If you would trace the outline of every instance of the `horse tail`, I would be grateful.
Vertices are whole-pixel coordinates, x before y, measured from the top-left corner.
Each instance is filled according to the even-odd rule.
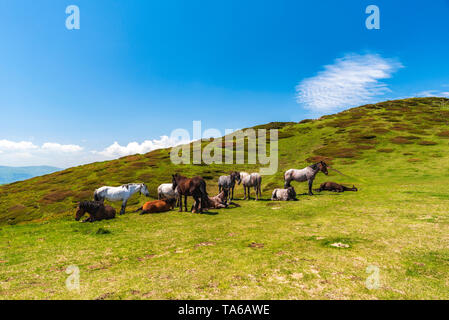
[[[138,209],[133,212],[137,212],[143,210],[143,206]]]
[[[98,196],[97,189],[94,193],[94,200],[96,201],[100,201],[100,197]]]

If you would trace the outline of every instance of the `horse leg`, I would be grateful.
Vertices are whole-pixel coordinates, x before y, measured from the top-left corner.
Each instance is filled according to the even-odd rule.
[[[177,199],[177,203],[179,207],[179,212],[182,212],[182,206],[183,208],[182,199],[182,195],[183,194],[179,193]]]
[[[187,197],[185,194],[184,198],[185,208],[185,212],[187,212]]]
[[[231,201],[234,200],[234,187],[232,187],[232,195],[230,199]]]
[[[313,194],[312,190],[313,180],[311,179],[308,181],[309,193],[308,192],[309,196],[312,196]]]
[[[123,215],[125,212],[128,199],[127,199],[123,201],[121,208],[120,215]]]

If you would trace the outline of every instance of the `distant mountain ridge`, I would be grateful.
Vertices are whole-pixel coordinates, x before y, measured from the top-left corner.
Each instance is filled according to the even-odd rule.
[[[6,184],[18,181],[23,181],[35,177],[52,173],[63,169],[55,167],[47,166],[34,166],[18,167],[0,166],[0,184]]]

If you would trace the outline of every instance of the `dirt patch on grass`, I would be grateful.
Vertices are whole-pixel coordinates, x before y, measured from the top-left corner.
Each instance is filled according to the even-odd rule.
[[[334,160],[330,157],[320,156],[313,156],[306,159],[307,164],[308,163],[317,163],[323,161],[327,164],[332,164],[332,160]]]
[[[384,134],[389,132],[391,131],[385,128],[376,128],[372,130],[374,131],[373,132],[377,134]]]
[[[249,247],[254,248],[264,248],[264,244],[260,243],[256,243],[254,242],[250,244]]]
[[[76,194],[74,192],[70,190],[65,190],[67,191],[57,191],[51,192],[47,194],[39,200],[40,203],[45,204],[50,204],[60,202],[68,198],[68,197],[72,197]]]
[[[410,140],[406,138],[402,137],[396,137],[394,138],[393,138],[389,141],[392,143],[401,145],[406,144],[413,144],[413,141]]]
[[[394,149],[388,148],[384,148],[376,150],[379,152],[386,153],[391,153],[395,151]]]
[[[442,131],[436,134],[438,137],[445,138],[449,138],[449,131]]]
[[[319,148],[315,150],[314,151],[315,154],[326,157],[335,158],[356,158],[360,155],[359,154],[358,150],[354,148],[342,148],[338,146],[333,145],[331,146],[327,146]]]
[[[429,141],[423,140],[424,141],[419,141],[418,144],[421,145],[426,146],[430,146],[437,145],[437,143],[433,141]]]
[[[422,160],[417,158],[411,158],[413,159],[408,159],[407,161],[412,163],[421,162],[422,162]]]

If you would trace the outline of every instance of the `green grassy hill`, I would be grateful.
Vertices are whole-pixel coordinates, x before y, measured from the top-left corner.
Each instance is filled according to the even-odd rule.
[[[282,203],[268,201],[250,202],[239,201],[241,208],[216,211],[201,215],[173,212],[141,217],[131,212],[147,199],[137,195],[128,203],[128,213],[114,220],[90,224],[81,224],[73,220],[76,203],[81,200],[91,199],[94,189],[104,185],[118,185],[131,182],[145,182],[149,187],[152,197],[156,197],[156,188],[161,183],[170,182],[171,173],[180,172],[187,176],[200,175],[206,179],[209,194],[216,194],[218,176],[234,170],[256,171],[257,167],[248,165],[171,165],[168,149],[72,168],[52,174],[0,187],[0,297],[15,298],[143,298],[245,298],[287,299],[304,298],[449,298],[449,213],[449,147],[449,98],[415,98],[367,105],[315,120],[308,120],[297,123],[272,123],[255,128],[279,128],[279,170],[275,175],[263,177],[263,197],[268,200],[273,188],[283,186],[283,171],[292,168],[300,168],[322,159],[348,176],[343,176],[331,171],[329,178],[319,173],[315,185],[327,180],[358,186],[359,193],[301,195],[298,202]],[[65,290],[65,267],[78,264],[81,274],[81,293]],[[365,270],[370,264],[380,268],[380,289],[368,290],[364,284],[369,274]],[[293,183],[298,194],[307,192],[307,184]],[[237,187],[237,198],[243,194],[242,187]],[[344,244],[343,248],[334,247],[339,243]]]

